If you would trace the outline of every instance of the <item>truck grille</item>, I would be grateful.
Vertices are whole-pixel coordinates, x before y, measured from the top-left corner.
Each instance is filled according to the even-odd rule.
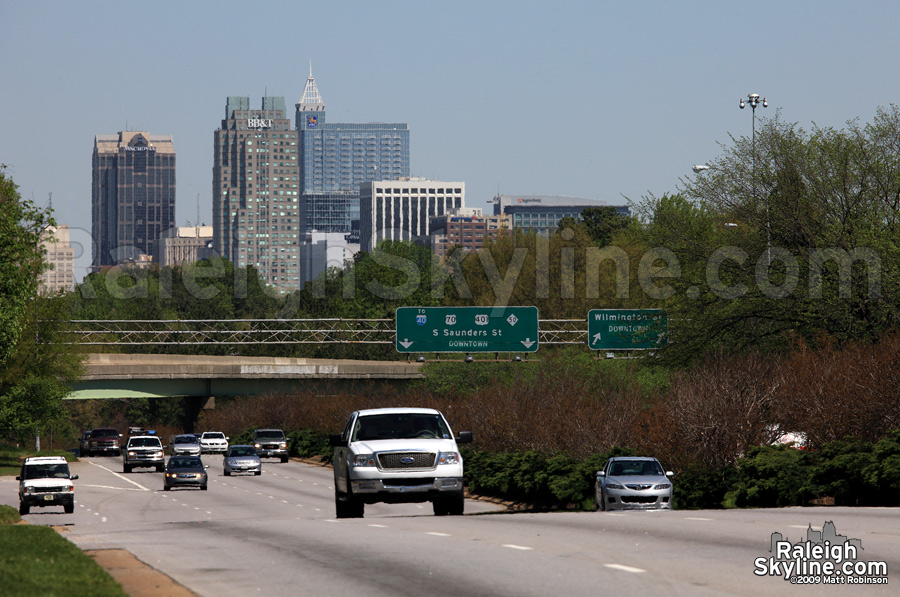
[[[65,492],[68,488],[65,486],[49,486],[45,487],[36,487],[34,492],[41,493],[54,493]]]
[[[389,452],[376,454],[380,468],[385,469],[430,469],[435,467],[436,458],[436,454],[432,452]]]

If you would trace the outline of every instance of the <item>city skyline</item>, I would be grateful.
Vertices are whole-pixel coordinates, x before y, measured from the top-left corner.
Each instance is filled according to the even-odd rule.
[[[266,2],[252,8],[235,2],[158,3],[146,6],[98,2],[74,4],[52,0],[32,4],[0,0],[7,33],[0,43],[5,73],[0,99],[6,113],[0,124],[0,160],[25,197],[45,206],[51,192],[57,223],[70,226],[73,243],[90,241],[91,148],[95,135],[124,131],[157,131],[171,135],[178,151],[176,225],[212,221],[213,132],[220,119],[225,96],[284,96],[289,106],[301,97],[311,64],[331,122],[404,122],[410,129],[410,176],[466,182],[468,206],[487,208],[494,194],[557,195],[598,199],[617,206],[645,195],[678,192],[680,179],[692,178],[691,166],[714,160],[731,137],[750,137],[752,115],[737,104],[751,92],[767,98],[769,107],[756,110],[757,119],[780,118],[804,127],[844,127],[849,119],[871,122],[878,108],[896,101],[900,87],[891,67],[899,42],[891,29],[900,7],[887,1],[853,5],[837,2],[724,4],[708,2],[571,2],[459,2],[449,5],[410,2],[317,4],[313,17],[304,2]],[[76,260],[82,274],[92,255],[88,246]]]

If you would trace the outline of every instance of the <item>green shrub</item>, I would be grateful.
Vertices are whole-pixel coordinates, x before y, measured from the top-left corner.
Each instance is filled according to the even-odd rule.
[[[334,449],[330,446],[328,438],[325,434],[308,429],[287,432],[287,437],[289,441],[289,453],[298,457],[307,458],[322,457],[330,459]]]
[[[878,505],[877,488],[870,482],[871,474],[867,476],[866,471],[872,471],[877,463],[870,443],[850,439],[826,443],[815,455],[815,465],[804,489],[806,493],[816,496],[833,496],[835,505]]]
[[[739,475],[731,490],[726,496],[726,502],[738,507],[774,507],[799,506],[808,503],[809,496],[804,489],[812,469],[809,453],[789,446],[760,446],[752,449],[738,464]]]
[[[606,453],[592,455],[583,461],[564,455],[544,456],[536,452],[510,453],[477,452],[469,450],[463,450],[466,479],[471,493],[500,498],[539,510],[562,509],[573,509],[593,510],[595,506],[594,484],[596,471],[601,469],[609,457],[634,454],[631,450],[616,447]]]
[[[738,475],[737,469],[730,467],[718,469],[700,465],[693,465],[678,473],[673,480],[673,508],[684,509],[714,509],[723,508],[726,494],[731,488]]]

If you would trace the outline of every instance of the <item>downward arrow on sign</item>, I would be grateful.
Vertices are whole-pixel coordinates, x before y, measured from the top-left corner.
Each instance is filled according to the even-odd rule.
[[[521,341],[523,345],[527,348],[530,348],[534,343],[534,341],[532,341],[528,338],[527,338],[523,341]]]
[[[414,343],[407,340],[409,339],[404,339],[404,341],[400,341],[399,344],[405,349],[407,349]]]

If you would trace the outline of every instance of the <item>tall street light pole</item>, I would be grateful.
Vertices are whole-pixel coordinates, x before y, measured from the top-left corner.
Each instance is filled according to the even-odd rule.
[[[748,95],[746,103],[743,97],[740,101],[740,109],[744,109],[748,103],[752,111],[752,142],[753,176],[754,195],[756,195],[755,189],[756,185],[755,173],[756,163],[755,140],[755,111],[760,103],[760,98],[759,94],[752,93]],[[769,211],[769,203],[767,198],[766,205],[767,248],[767,265],[771,264],[771,237]],[[766,98],[762,98],[762,107],[767,109],[768,105]]]

